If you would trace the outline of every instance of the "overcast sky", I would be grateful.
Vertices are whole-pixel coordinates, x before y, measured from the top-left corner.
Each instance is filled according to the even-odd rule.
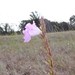
[[[24,20],[29,18],[31,16],[29,16],[32,11],[34,11],[32,12],[36,11],[42,16],[43,16],[48,19],[52,21],[59,21],[57,22],[65,21],[69,21],[69,18],[73,15],[75,15],[75,0],[0,0],[0,23],[12,23],[19,24],[21,20]]]

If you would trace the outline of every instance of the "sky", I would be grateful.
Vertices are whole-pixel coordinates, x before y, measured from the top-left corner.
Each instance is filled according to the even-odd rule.
[[[56,21],[60,22],[64,21],[69,22],[69,18],[73,15],[75,15],[75,0],[0,0],[0,23],[10,23],[18,25],[22,20],[26,20],[30,18],[30,16],[28,16],[32,13],[31,12],[37,11],[38,12],[40,16],[42,16],[47,19],[52,21]]]

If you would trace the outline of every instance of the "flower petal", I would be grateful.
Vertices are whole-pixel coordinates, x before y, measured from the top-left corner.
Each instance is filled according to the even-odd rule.
[[[33,22],[31,29],[30,28],[29,33],[31,36],[35,36],[41,34],[42,32],[36,25],[34,21]]]
[[[29,34],[32,36],[34,36],[38,35],[42,33],[40,29],[38,27],[34,27],[33,30],[29,30]]]
[[[31,39],[31,37],[29,33],[27,33],[29,32],[25,30],[24,36],[23,40],[24,38],[24,42],[29,42]]]

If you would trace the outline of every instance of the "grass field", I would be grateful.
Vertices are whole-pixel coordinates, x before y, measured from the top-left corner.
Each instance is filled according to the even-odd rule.
[[[28,43],[24,43],[23,40],[23,36],[21,35],[15,35],[11,36],[0,36],[0,75],[48,75],[48,66],[45,61],[44,58],[45,57],[44,50],[42,44],[42,42],[39,36],[35,37],[33,37],[31,41]],[[54,69],[55,75],[75,75],[75,31],[68,31],[66,32],[61,32],[49,33],[47,34],[52,54],[53,61],[54,65]]]

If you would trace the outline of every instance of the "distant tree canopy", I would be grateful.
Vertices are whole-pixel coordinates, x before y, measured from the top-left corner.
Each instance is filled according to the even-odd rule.
[[[0,35],[8,35],[16,33],[17,34],[21,34],[22,30],[24,29],[26,28],[24,28],[27,23],[31,23],[32,24],[34,20],[38,28],[39,26],[40,28],[40,22],[39,21],[40,17],[38,13],[37,12],[36,10],[35,12],[31,12],[30,17],[30,19],[28,20],[22,20],[20,24],[19,25],[20,30],[15,32],[8,23],[2,23],[2,27],[0,23]],[[47,20],[49,19],[44,19],[46,26],[46,31],[49,32],[55,32],[62,31],[75,30],[75,15],[74,15],[70,17],[69,22],[60,22],[60,23],[53,21]]]
[[[0,27],[0,32],[1,36],[3,33],[3,29],[4,28]]]
[[[9,24],[7,23],[6,23],[2,25],[2,28],[0,25],[0,35],[9,35],[14,33],[14,32],[13,28],[12,30]]]
[[[70,30],[75,30],[75,15],[74,15],[72,16],[71,16],[69,20],[70,22]]]
[[[75,25],[75,15],[71,16],[69,20],[71,25]]]
[[[51,32],[64,31],[71,30],[75,30],[75,16],[73,16],[75,15],[71,16],[69,20],[71,22],[63,22],[57,23],[59,22],[52,21],[45,19],[44,19],[46,26],[46,30],[47,32]],[[22,20],[19,26],[21,30],[22,31],[27,23],[30,23],[28,22],[32,23],[33,21],[34,20],[38,28],[40,23],[39,20],[39,16],[37,12],[35,11],[36,12],[31,12],[30,17],[30,19],[28,20]]]
[[[39,15],[37,11],[33,12],[31,12],[30,17],[31,20],[39,19]]]
[[[30,17],[30,19],[28,20],[22,20],[19,26],[21,31],[22,31],[27,23],[31,23],[32,24],[34,20],[38,28],[40,23],[39,20],[39,16],[36,10],[35,12],[31,12]]]
[[[61,31],[65,31],[69,30],[69,23],[64,22],[60,22],[60,23],[52,21],[52,22],[46,19],[45,18],[46,27],[46,31],[49,32],[54,32]]]

